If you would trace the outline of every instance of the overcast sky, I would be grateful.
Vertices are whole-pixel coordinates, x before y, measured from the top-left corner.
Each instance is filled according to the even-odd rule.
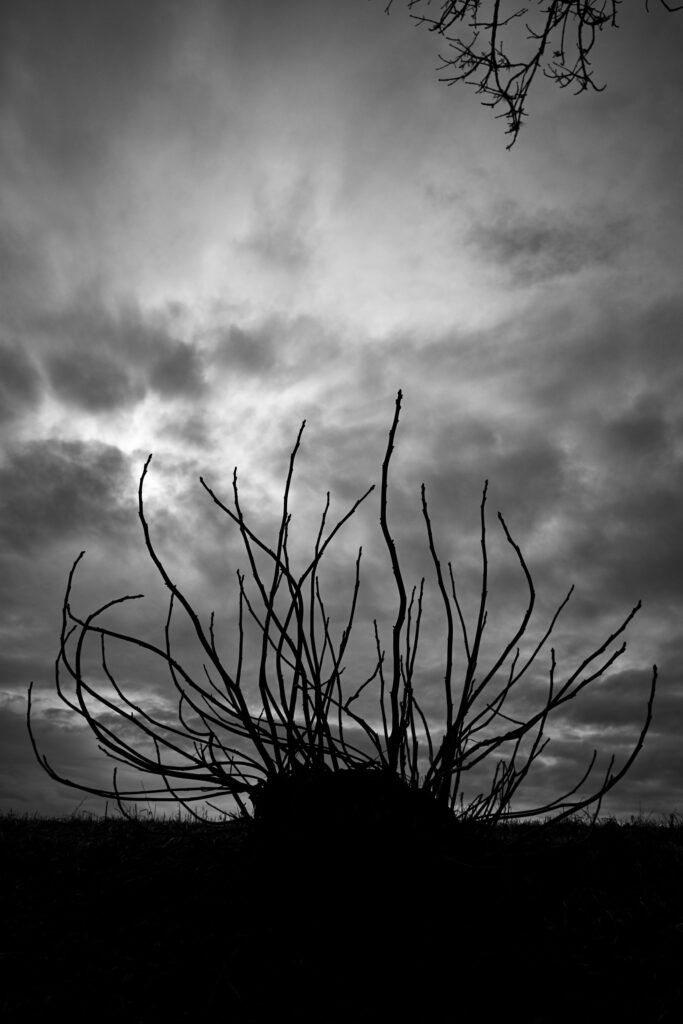
[[[379,479],[397,389],[405,394],[390,479],[389,518],[409,586],[426,575],[425,621],[417,684],[438,727],[446,633],[421,517],[420,484],[424,481],[439,550],[454,566],[469,617],[476,611],[481,491],[487,477],[491,571],[490,656],[524,611],[524,579],[495,518],[499,509],[526,557],[539,595],[529,638],[539,637],[572,582],[577,588],[557,627],[558,680],[563,681],[642,598],[643,607],[628,630],[628,648],[613,670],[548,721],[551,742],[524,792],[529,804],[542,803],[575,785],[597,747],[599,769],[624,762],[643,722],[653,662],[661,681],[644,752],[602,810],[620,815],[683,812],[683,358],[681,153],[683,149],[683,16],[623,3],[619,29],[601,34],[594,52],[596,76],[608,89],[576,97],[540,80],[529,98],[529,120],[509,153],[503,125],[467,86],[438,83],[438,40],[411,21],[399,0],[387,17],[382,0],[198,0],[15,0],[0,6],[0,754],[0,809],[69,815],[84,795],[52,782],[34,761],[25,726],[28,682],[35,680],[35,733],[57,769],[74,779],[107,786],[112,768],[78,718],[55,697],[54,672],[66,575],[84,548],[71,599],[79,615],[125,592],[148,595],[127,613],[128,628],[162,641],[165,610],[136,515],[137,483],[147,454],[155,453],[144,492],[154,538],[174,577],[205,615],[215,607],[227,663],[234,664],[236,569],[249,570],[234,528],[199,485],[200,474],[228,501],[236,464],[244,513],[273,542],[288,457],[302,419],[307,420],[291,496],[293,556],[303,568],[328,489],[334,516]],[[359,542],[364,547],[357,647],[346,672],[359,680],[373,614],[384,624],[386,645],[396,598],[378,524],[378,488],[334,543],[324,584],[341,629]],[[170,720],[177,708],[170,682],[147,662],[120,654],[118,679],[132,699]],[[527,714],[541,706],[550,651],[512,707]],[[179,625],[176,655],[193,663],[190,632]],[[97,811],[103,804],[89,797],[82,809]]]

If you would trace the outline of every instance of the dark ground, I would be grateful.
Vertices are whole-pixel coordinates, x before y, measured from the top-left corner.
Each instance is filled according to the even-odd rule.
[[[590,836],[586,825],[564,826],[512,847],[510,837],[522,837],[526,826],[515,826],[487,840],[462,828],[449,840],[429,845],[395,836],[390,840],[348,834],[321,842],[282,833],[264,833],[249,820],[216,825],[165,821],[149,822],[36,820],[0,817],[0,1015],[7,1022],[55,1019],[128,1022],[297,1020],[314,1022],[457,1021],[475,1014],[477,1023],[521,1016],[529,1022],[678,1022],[683,1020],[683,826],[600,824]]]

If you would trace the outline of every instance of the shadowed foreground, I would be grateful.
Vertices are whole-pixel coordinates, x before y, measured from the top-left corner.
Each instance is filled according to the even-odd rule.
[[[682,1019],[683,1002],[683,826],[602,823],[590,834],[587,826],[569,823],[529,836],[525,825],[499,827],[491,839],[464,824],[425,843],[418,831],[372,833],[335,826],[287,829],[281,821],[266,829],[247,819],[215,826],[174,821],[140,822],[0,818],[2,1019],[17,1021],[64,1013],[70,1019],[147,1021],[205,1019],[208,1012],[230,1021],[276,1020],[284,1013],[304,1021],[434,1020],[437,1006],[450,1003],[452,1011],[435,1019],[460,1020],[469,1009],[483,1022],[521,1006],[528,1021],[670,1021]]]

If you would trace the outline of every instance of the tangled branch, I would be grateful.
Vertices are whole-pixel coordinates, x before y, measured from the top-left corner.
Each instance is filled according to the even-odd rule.
[[[119,802],[146,800],[175,801],[192,812],[192,803],[230,795],[246,815],[270,783],[299,772],[330,773],[369,767],[422,792],[434,805],[466,818],[490,822],[549,814],[554,822],[597,803],[623,778],[643,746],[652,716],[658,669],[653,670],[644,723],[631,754],[617,772],[612,757],[604,779],[589,796],[576,796],[593,771],[598,751],[575,786],[561,796],[533,809],[512,811],[512,800],[550,740],[543,735],[550,716],[606,673],[626,649],[622,637],[641,604],[637,604],[607,638],[560,681],[554,648],[550,652],[547,699],[541,708],[524,721],[502,711],[509,698],[534,667],[574,589],[569,590],[525,661],[519,658],[535,605],[535,585],[524,557],[500,512],[498,521],[526,582],[528,597],[518,627],[490,664],[480,665],[487,622],[488,572],[485,484],[480,507],[481,587],[475,623],[467,627],[451,561],[444,563],[438,553],[424,485],[420,494],[428,547],[446,622],[443,680],[444,717],[440,743],[421,705],[418,651],[423,610],[425,578],[408,595],[387,514],[389,470],[403,397],[399,390],[381,473],[380,528],[389,556],[398,600],[388,656],[373,620],[374,664],[350,695],[342,685],[345,656],[354,625],[359,590],[362,548],[355,558],[352,594],[344,626],[335,637],[320,586],[320,567],[331,542],[373,490],[371,486],[326,534],[329,491],[310,559],[299,576],[293,571],[288,550],[290,487],[305,422],[291,451],[277,538],[271,547],[252,531],[240,506],[237,471],[233,473],[231,507],[200,477],[211,502],[238,528],[252,579],[237,569],[236,666],[228,670],[217,649],[213,611],[206,626],[166,569],[156,549],[145,512],[143,491],[152,456],[146,460],[138,486],[138,513],[148,553],[169,595],[162,647],[104,624],[106,613],[143,595],[130,594],[108,601],[83,618],[73,610],[71,594],[82,551],[71,568],[66,589],[55,675],[57,696],[91,730],[101,751],[116,763],[110,790],[75,782],[58,773],[39,750],[32,725],[32,682],[28,696],[27,726],[37,760],[54,781]],[[111,670],[108,649],[113,643],[144,651],[164,667],[179,702],[175,725],[148,712],[126,695]],[[172,651],[171,624],[178,609],[189,619],[201,654],[203,679],[191,674]],[[465,774],[512,744],[512,756],[498,759],[489,791],[464,805],[462,781]],[[161,780],[156,789],[122,789],[116,779],[119,765]],[[378,686],[380,729],[372,726],[356,709],[359,697],[372,685]],[[246,616],[260,637],[257,663],[249,662],[245,654]],[[463,678],[454,678],[455,629],[459,629],[466,660]],[[256,714],[244,693],[245,674],[256,682],[261,707]],[[101,684],[87,667],[86,646],[95,641]],[[519,753],[527,736],[532,743],[524,758]],[[350,740],[350,732],[362,737],[364,746]],[[102,683],[111,687],[115,699],[103,693]],[[257,556],[271,568],[268,576],[260,566]]]
[[[576,95],[587,90],[603,91],[605,86],[596,85],[591,60],[598,33],[606,27],[617,28],[617,12],[622,0],[541,0],[511,10],[511,5],[500,0],[441,0],[441,12],[433,17],[427,14],[410,14],[413,19],[444,38],[450,48],[438,70],[446,73],[439,79],[449,85],[462,81],[475,87],[485,106],[502,109],[498,116],[507,120],[506,133],[512,136],[508,149],[514,145],[525,118],[528,93],[539,71],[562,89],[572,86]],[[431,0],[406,0],[409,10],[431,6]],[[523,25],[524,35],[521,43],[517,38],[515,51],[510,49],[510,41]],[[673,12],[683,9],[683,5],[676,5],[660,0],[666,11]],[[385,9],[388,14],[395,0],[388,0]],[[533,20],[525,20],[531,9],[534,15]],[[644,4],[649,12],[649,0]]]

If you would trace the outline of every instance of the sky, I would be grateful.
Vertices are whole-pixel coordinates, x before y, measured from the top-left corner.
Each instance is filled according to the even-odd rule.
[[[524,554],[538,594],[527,643],[539,639],[572,583],[576,588],[553,633],[560,683],[643,602],[626,633],[627,649],[609,670],[547,719],[548,744],[514,806],[540,806],[575,786],[597,749],[596,789],[614,753],[616,769],[627,759],[644,720],[653,663],[660,673],[652,723],[639,759],[603,803],[602,814],[655,816],[683,811],[683,390],[681,265],[683,238],[680,165],[683,148],[683,16],[635,3],[621,5],[618,28],[601,33],[593,54],[596,79],[608,88],[575,96],[540,79],[529,96],[527,120],[515,145],[472,87],[439,83],[439,54],[446,44],[413,22],[399,0],[387,16],[382,0],[234,0],[146,0],[4,0],[0,19],[0,810],[44,816],[103,811],[106,801],[52,781],[35,760],[26,729],[27,688],[33,680],[33,724],[40,748],[63,776],[108,788],[112,769],[84,722],[55,695],[55,668],[67,576],[81,549],[71,600],[78,616],[127,593],[146,597],[112,611],[111,623],[162,644],[167,596],[147,553],[137,511],[137,487],[146,457],[153,452],[143,495],[154,543],[170,574],[207,622],[213,608],[225,663],[235,665],[238,576],[250,568],[236,528],[200,485],[200,476],[229,504],[235,465],[245,518],[271,545],[276,540],[288,460],[302,420],[307,420],[290,493],[292,563],[305,568],[328,490],[335,520],[370,486],[377,486],[329,548],[321,580],[336,636],[346,622],[357,550],[362,544],[361,589],[346,675],[354,688],[373,668],[372,619],[377,617],[387,648],[398,599],[378,521],[381,468],[398,389],[404,397],[389,479],[388,516],[408,588],[425,576],[424,618],[414,683],[437,733],[443,718],[444,615],[428,550],[419,491],[423,482],[442,564],[451,560],[468,622],[476,618],[481,564],[479,508],[486,479],[490,609],[481,673],[514,632],[525,608],[525,578],[495,516],[499,510]],[[131,699],[166,722],[178,721],[174,685],[150,658],[125,648],[111,654],[118,682]],[[546,700],[550,643],[504,710],[528,717]],[[174,656],[202,673],[193,633],[178,615]],[[378,693],[367,688],[363,709],[369,723],[378,723]],[[472,773],[473,794],[487,789],[493,762]],[[253,663],[244,672],[244,693],[257,711]],[[462,644],[456,635],[455,693],[463,673]]]

